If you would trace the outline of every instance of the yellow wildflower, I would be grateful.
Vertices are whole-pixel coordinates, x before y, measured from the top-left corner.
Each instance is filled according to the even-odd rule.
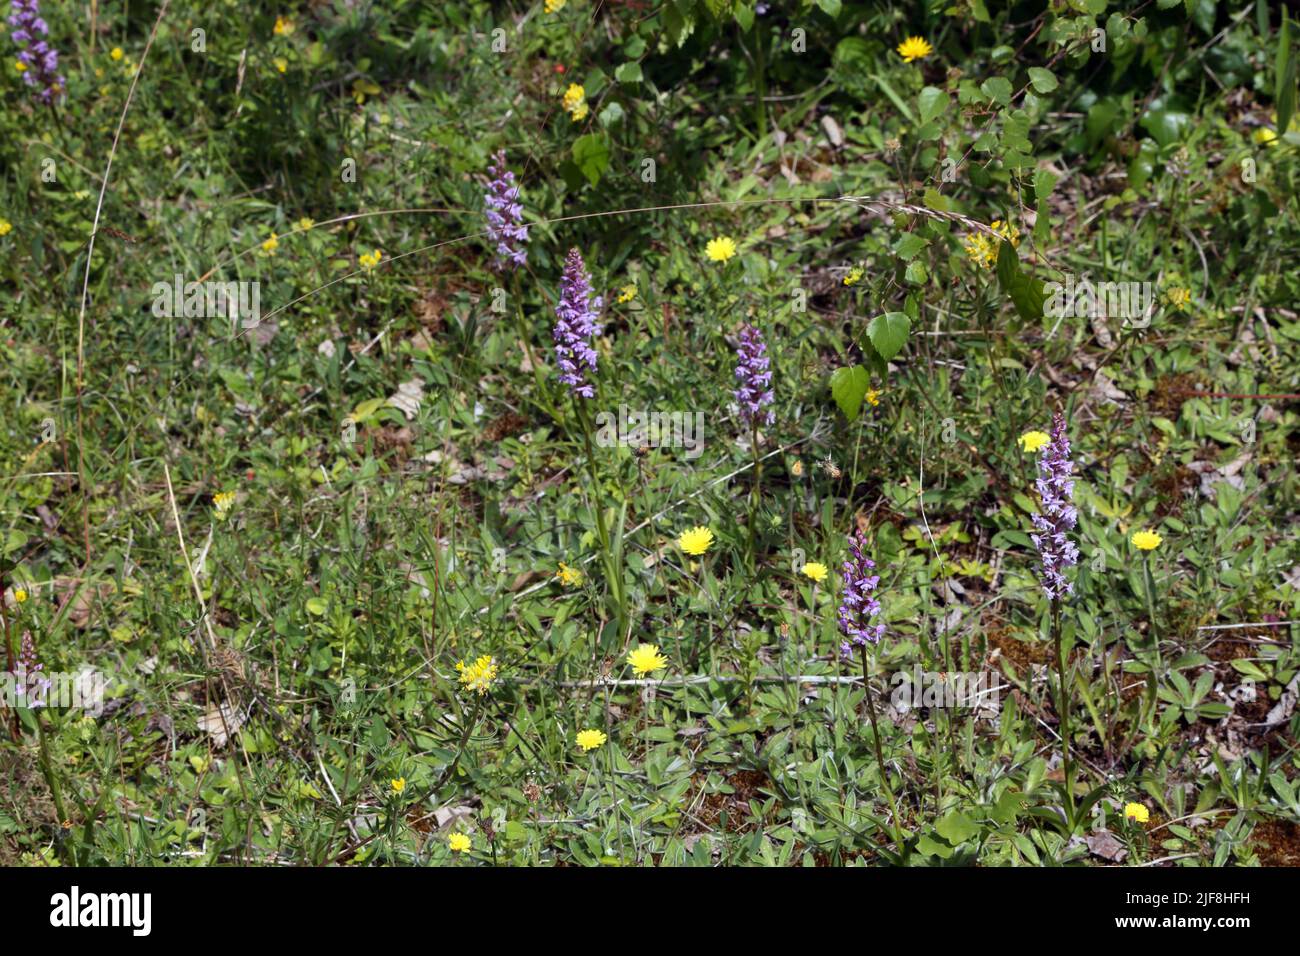
[[[264,241],[261,245],[262,252],[267,255],[273,255],[278,248],[278,235],[273,231],[270,237]]]
[[[1135,802],[1125,804],[1124,811],[1125,820],[1132,820],[1144,824],[1149,822],[1149,809],[1143,804]]]
[[[493,657],[486,655],[481,655],[468,666],[462,661],[457,663],[456,669],[459,673],[459,681],[464,687],[481,695],[486,694],[497,677],[498,673],[498,667]]]
[[[569,587],[577,587],[582,583],[583,579],[582,572],[578,569],[569,566],[565,563],[561,562],[555,576],[559,579],[562,584]]]
[[[1131,543],[1140,550],[1145,551],[1150,551],[1156,549],[1162,542],[1162,536],[1154,530],[1147,529],[1135,531],[1131,537]]]
[[[989,238],[984,233],[971,233],[965,237],[964,245],[968,258],[983,268],[990,269],[996,261],[996,250]]]
[[[657,645],[645,643],[641,643],[629,653],[627,661],[639,677],[667,667],[667,658],[662,656]]]
[[[399,794],[403,792],[406,785],[405,777],[400,777],[390,780],[390,786],[393,793]]]
[[[864,268],[859,266],[855,266],[843,277],[843,285],[851,287],[861,281],[865,274]]]
[[[706,245],[705,253],[708,259],[717,262],[725,262],[736,256],[737,248],[735,243],[729,236],[722,236],[710,239]]]
[[[288,61],[283,57],[273,57],[273,63],[279,73],[283,74],[287,72]]]
[[[1019,436],[1018,441],[1023,451],[1027,453],[1032,453],[1037,451],[1050,441],[1050,437],[1047,433],[1037,430],[1029,430]]]
[[[379,264],[383,257],[383,250],[376,249],[371,253],[360,255],[359,261],[363,268],[369,271]]]
[[[636,296],[638,290],[636,284],[627,284],[621,290],[617,300],[618,304],[623,304],[632,301]]]
[[[714,535],[708,527],[698,526],[689,529],[679,535],[677,542],[684,552],[690,555],[697,556],[702,555],[707,552],[714,542]]]
[[[879,398],[881,394],[880,390],[874,388],[870,388],[865,395],[865,401],[873,407],[877,407],[879,404]]]
[[[217,520],[225,520],[235,503],[236,497],[235,492],[218,492],[213,497],[213,503],[215,507]]]
[[[279,36],[288,35],[293,33],[295,29],[293,22],[285,17],[277,16],[273,29],[274,35]]]
[[[607,736],[604,732],[594,729],[588,729],[578,733],[576,739],[576,743],[584,752],[588,752],[601,746],[607,741]]]
[[[15,588],[13,592],[13,598],[15,602],[19,604],[27,602],[29,596],[27,591],[22,588]]]
[[[315,225],[315,221],[308,217],[303,217],[296,223],[297,229],[304,231],[312,229]]]
[[[110,58],[115,61],[121,60],[124,56],[124,52],[121,47],[114,47],[110,52]]]
[[[1018,229],[1010,224],[999,220],[994,220],[991,224],[992,229],[1000,238],[1010,241],[1013,247],[1018,247],[1020,239],[1020,233]]]
[[[27,65],[20,60],[14,62],[14,67],[17,72],[21,73],[27,71]]]
[[[1179,310],[1183,310],[1190,304],[1191,298],[1191,294],[1190,290],[1184,287],[1175,286],[1165,290],[1164,297],[1167,303],[1172,307]]]
[[[896,51],[908,63],[927,56],[933,52],[933,48],[924,38],[912,36],[907,38],[897,46]]]
[[[11,223],[4,219],[0,219],[0,237],[6,235],[11,231],[12,227]]]
[[[451,833],[448,838],[448,845],[451,852],[462,853],[468,852],[471,848],[472,844],[471,838],[467,834],[459,833]]]
[[[565,7],[567,0],[545,0],[544,5],[544,11],[548,14],[554,14]]]
[[[564,110],[570,114],[572,121],[577,122],[585,119],[589,111],[585,96],[585,88],[579,84],[570,84],[563,95],[562,102]]]
[[[820,583],[825,580],[829,573],[827,566],[819,562],[809,562],[804,564],[800,572],[816,583]]]

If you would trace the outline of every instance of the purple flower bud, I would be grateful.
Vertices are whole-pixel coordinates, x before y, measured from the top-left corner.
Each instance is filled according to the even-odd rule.
[[[863,553],[867,543],[862,531],[858,531],[855,538],[849,538],[851,557],[844,562],[842,574],[844,589],[838,616],[839,630],[846,638],[841,645],[841,655],[851,658],[854,648],[877,644],[883,637],[885,624],[871,621],[882,609],[873,594],[880,576],[871,573],[875,566],[873,561]]]
[[[597,366],[597,354],[591,344],[593,337],[601,332],[597,320],[604,301],[600,296],[592,296],[591,280],[578,249],[572,248],[568,254],[561,283],[561,295],[555,311],[557,318],[553,333],[561,381],[569,386],[574,395],[585,398],[594,398],[594,389],[586,380],[584,370],[595,371]]]
[[[1062,571],[1077,564],[1079,551],[1067,535],[1077,524],[1077,512],[1072,503],[1074,482],[1071,476],[1074,469],[1063,415],[1058,412],[1054,417],[1051,438],[1044,448],[1038,464],[1039,474],[1036,485],[1042,504],[1042,511],[1031,516],[1036,531],[1029,536],[1040,554],[1044,590],[1050,599],[1058,599],[1073,592]]]
[[[41,674],[44,666],[38,662],[35,645],[30,632],[24,632],[19,655],[16,664],[15,685],[15,696],[23,698],[22,705],[32,709],[45,706],[47,696],[53,681]]]
[[[527,226],[522,224],[523,214],[522,206],[519,201],[520,191],[513,172],[506,167],[506,157],[503,149],[495,154],[493,162],[487,167],[491,178],[484,196],[488,226],[487,233],[489,239],[496,247],[496,265],[513,267],[526,265],[527,253],[523,245],[529,238]]]
[[[13,29],[10,35],[13,41],[24,48],[18,53],[18,58],[27,68],[23,75],[24,81],[27,85],[38,89],[37,97],[41,102],[49,103],[62,94],[65,87],[64,77],[58,73],[58,52],[45,41],[36,39],[48,34],[48,25],[39,15],[39,5],[37,0],[11,0],[11,15],[6,19]]]
[[[735,373],[739,386],[734,394],[740,409],[741,418],[748,424],[763,415],[764,424],[771,425],[776,417],[770,407],[764,417],[762,410],[774,402],[774,392],[770,387],[772,379],[769,360],[766,355],[766,346],[760,331],[752,326],[746,325],[741,329]]]

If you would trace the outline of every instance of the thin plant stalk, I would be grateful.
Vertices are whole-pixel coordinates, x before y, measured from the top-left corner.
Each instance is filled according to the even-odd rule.
[[[879,729],[869,675],[868,656],[864,646],[861,650],[863,681],[872,733],[875,753],[882,783],[888,799],[893,818],[892,830],[898,850],[902,853],[904,842],[901,835],[901,818],[890,781],[887,767],[884,760]]]

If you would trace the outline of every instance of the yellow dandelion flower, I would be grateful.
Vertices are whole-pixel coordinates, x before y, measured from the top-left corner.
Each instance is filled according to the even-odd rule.
[[[29,596],[27,591],[22,588],[16,588],[13,592],[14,601],[19,604],[25,603],[27,601]]]
[[[0,238],[6,235],[11,231],[12,227],[11,222],[0,218]]]
[[[27,65],[20,60],[14,62],[14,67],[17,72],[21,73],[27,71]]]
[[[627,661],[637,676],[643,676],[666,667],[668,662],[666,658],[662,656],[657,645],[645,643],[641,643],[636,648],[629,652]]]
[[[582,85],[574,83],[569,85],[562,97],[562,105],[564,110],[570,114],[572,120],[576,122],[583,120],[588,114],[588,106],[585,95],[585,89]]]
[[[923,58],[933,53],[933,47],[922,37],[910,36],[899,44],[896,50],[905,62],[909,63],[917,59]]]
[[[278,72],[282,74],[286,73],[288,64],[288,60],[283,57],[273,57],[273,63]]]
[[[705,554],[714,542],[714,534],[708,527],[698,526],[688,529],[679,535],[677,543],[686,554],[696,556]]]
[[[621,290],[617,300],[618,304],[624,304],[633,300],[637,294],[637,286],[634,284],[626,284]]]
[[[568,587],[577,587],[583,582],[583,575],[580,570],[569,566],[565,563],[561,562],[555,576],[564,585]]]
[[[225,491],[216,493],[213,497],[213,503],[215,508],[217,520],[225,520],[235,504],[236,496],[234,492]]]
[[[585,752],[598,748],[605,744],[607,740],[607,735],[601,731],[596,729],[582,730],[577,734],[576,741],[577,745]]]
[[[471,849],[472,843],[470,836],[462,833],[451,833],[448,838],[448,847],[452,852],[461,853],[466,853]]]
[[[1144,824],[1149,822],[1149,809],[1143,804],[1135,802],[1128,802],[1124,808],[1124,815],[1126,820],[1132,820]]]
[[[1135,531],[1132,535],[1130,540],[1133,545],[1140,550],[1145,551],[1150,551],[1156,549],[1162,542],[1162,536],[1154,530],[1147,529]]]
[[[273,231],[270,237],[264,241],[261,245],[262,252],[266,255],[273,255],[278,248],[278,235]]]
[[[859,266],[855,266],[845,275],[842,281],[844,286],[851,287],[861,281],[865,274],[865,269]]]
[[[567,0],[545,0],[544,5],[544,11],[548,14],[552,14],[557,12],[565,7]]]
[[[736,255],[737,249],[735,242],[729,236],[722,236],[710,239],[706,245],[705,253],[707,258],[712,261],[725,263]]]
[[[469,666],[462,661],[457,663],[456,668],[459,674],[458,681],[467,689],[482,695],[487,693],[498,676],[498,667],[493,657],[483,654],[473,661]]]
[[[804,564],[801,569],[801,573],[816,583],[820,583],[825,580],[829,572],[825,564],[818,562],[809,562]]]
[[[390,780],[391,791],[396,794],[399,794],[403,792],[406,786],[406,782],[404,776]]]
[[[295,29],[293,22],[285,17],[277,16],[273,29],[275,36],[282,36],[292,34]]]
[[[124,55],[124,50],[120,47],[114,47],[110,52],[110,58],[114,61],[120,61]]]
[[[1037,430],[1029,430],[1019,436],[1018,441],[1023,451],[1027,453],[1032,453],[1037,451],[1044,446],[1050,441],[1050,437],[1047,433]]]

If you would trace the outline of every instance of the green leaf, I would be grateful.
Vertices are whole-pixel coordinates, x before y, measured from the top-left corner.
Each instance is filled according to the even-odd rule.
[[[837,17],[841,11],[842,5],[841,0],[817,0],[817,5],[829,16],[833,18]]]
[[[1000,288],[1011,300],[1021,318],[1027,321],[1036,321],[1042,318],[1046,298],[1043,283],[1021,272],[1017,255],[1011,243],[1004,239],[999,246],[995,270]]]
[[[915,120],[910,109],[894,90],[889,83],[877,74],[871,74],[871,77],[877,85],[901,112],[909,124],[915,124]]]
[[[917,849],[922,853],[929,856],[935,856],[946,859],[952,856],[954,852],[952,848],[932,839],[927,833],[919,837],[917,845]]]
[[[1003,106],[1010,105],[1013,89],[1011,82],[1004,77],[992,77],[982,83],[980,89],[986,96]]]
[[[1031,84],[1036,92],[1044,94],[1049,93],[1056,89],[1059,84],[1057,79],[1053,73],[1046,69],[1032,66],[1028,71]]]
[[[1284,11],[1282,25],[1278,39],[1278,48],[1275,61],[1275,93],[1274,98],[1278,122],[1277,131],[1280,136],[1287,132],[1296,104],[1296,62],[1291,53],[1290,22]]]
[[[967,816],[958,811],[952,811],[936,824],[936,831],[953,846],[960,844],[970,839],[980,831],[977,824]]]
[[[1035,201],[1040,208],[1046,203],[1057,181],[1057,177],[1051,172],[1045,169],[1040,169],[1035,172],[1034,181]]]
[[[873,346],[882,358],[887,361],[894,357],[902,348],[906,341],[911,325],[911,319],[903,312],[889,312],[875,318],[868,325],[867,334]]]
[[[841,367],[832,373],[830,383],[832,396],[839,408],[850,422],[856,421],[869,386],[869,376],[867,371],[861,364],[850,367]]]
[[[926,86],[920,93],[918,99],[920,121],[923,125],[944,114],[950,103],[949,95],[944,91],[936,87]]]
[[[1188,113],[1176,110],[1158,109],[1149,111],[1141,120],[1141,124],[1162,148],[1181,141],[1185,131],[1192,121]]]
[[[620,64],[614,71],[614,75],[617,82],[627,84],[633,84],[642,82],[643,78],[643,74],[641,62],[631,61]]]
[[[596,134],[587,134],[574,141],[572,148],[573,161],[579,170],[593,186],[597,184],[610,165],[610,146],[603,136]]]
[[[916,233],[904,233],[895,244],[894,249],[895,254],[905,261],[909,261],[927,246],[929,241]]]

